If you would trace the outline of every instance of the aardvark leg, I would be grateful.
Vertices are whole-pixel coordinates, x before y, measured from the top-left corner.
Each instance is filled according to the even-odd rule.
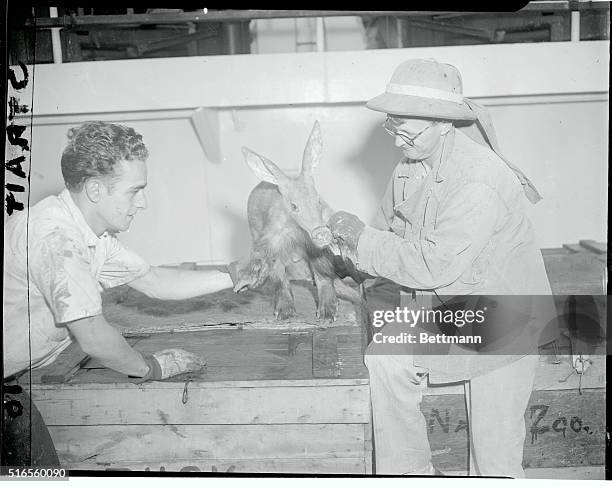
[[[318,270],[316,265],[311,266],[318,294],[318,305],[316,314],[317,318],[325,320],[335,321],[337,315],[338,305],[338,301],[332,278],[323,274]]]
[[[273,265],[270,276],[276,287],[275,296],[275,309],[274,314],[277,319],[284,320],[293,317],[296,313],[293,293],[288,279],[286,274],[285,265],[280,259],[277,259]]]

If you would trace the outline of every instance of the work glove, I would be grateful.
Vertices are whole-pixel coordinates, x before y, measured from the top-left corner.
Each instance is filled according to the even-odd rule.
[[[592,363],[592,360],[586,355],[581,354],[579,355],[572,355],[572,365],[578,374],[582,374],[585,373]]]
[[[206,364],[206,360],[200,356],[182,349],[165,349],[144,357],[145,361],[149,367],[149,371],[145,377],[141,378],[138,382],[161,380],[181,374],[189,372],[195,372],[201,370]]]
[[[356,216],[344,211],[338,211],[332,215],[328,221],[327,226],[331,230],[335,245],[331,245],[330,248],[334,254],[340,255],[350,268],[357,260],[357,248],[360,237],[366,225]]]

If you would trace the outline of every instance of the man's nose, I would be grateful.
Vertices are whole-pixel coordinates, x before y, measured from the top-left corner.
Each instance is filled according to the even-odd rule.
[[[398,135],[396,135],[395,138],[395,146],[398,147],[402,147],[406,142]]]
[[[136,204],[137,208],[142,209],[146,209],[148,205],[147,199],[144,193],[141,193],[140,198],[138,199]]]

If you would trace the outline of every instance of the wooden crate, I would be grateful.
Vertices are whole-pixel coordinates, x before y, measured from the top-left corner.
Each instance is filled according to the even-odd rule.
[[[371,422],[367,373],[362,360],[363,343],[359,317],[351,304],[343,300],[339,320],[328,327],[314,318],[314,301],[309,286],[294,286],[299,317],[279,325],[270,318],[272,310],[267,296],[256,293],[236,296],[229,291],[200,299],[166,304],[122,289],[105,297],[105,313],[111,321],[121,325],[135,349],[145,353],[166,348],[180,347],[203,355],[209,361],[205,371],[164,381],[135,384],[122,375],[106,369],[91,361],[83,364],[83,355],[76,343],[64,352],[56,363],[33,374],[32,395],[49,428],[63,466],[72,470],[132,469],[139,470],[293,473],[340,473],[367,474],[372,472]],[[159,329],[173,329],[173,333],[160,333]]]
[[[550,356],[541,355],[533,391],[525,414],[526,434],[523,465],[527,469],[556,469],[558,473],[552,478],[573,478],[564,476],[564,469],[569,468],[598,466],[603,475],[606,427],[605,355],[593,356],[594,363],[582,379],[582,395],[578,390],[578,378],[576,373],[563,383],[558,381],[571,372],[568,356],[561,356],[561,364],[550,363]],[[467,446],[467,419],[462,386],[449,386],[431,387],[427,389],[421,407],[427,421],[429,437],[434,464],[443,471],[466,472],[468,465]],[[495,430],[495,420],[490,427]]]
[[[143,298],[133,291],[119,290],[104,297],[107,319],[123,329],[135,348],[145,352],[177,345],[203,353],[209,359],[206,371],[187,383],[185,404],[185,378],[137,385],[91,362],[84,364],[77,345],[62,355],[53,367],[35,372],[32,395],[46,420],[65,467],[80,470],[115,469],[222,472],[351,473],[368,474],[372,472],[372,448],[368,378],[361,358],[365,340],[360,325],[361,313],[345,301],[337,326],[322,329],[313,316],[312,289],[302,285],[295,287],[299,319],[280,325],[271,320],[269,296],[235,295],[227,293],[172,304]],[[582,380],[583,393],[579,395],[577,374],[559,383],[570,371],[567,343],[563,337],[559,341],[560,363],[555,365],[550,347],[541,357],[533,393],[525,415],[527,427],[524,462],[528,476],[543,478],[600,478],[603,474],[605,442],[605,354],[593,355],[594,363]],[[462,385],[427,388],[421,407],[426,418],[434,464],[444,472],[463,473],[467,468],[467,422]],[[560,306],[569,294],[598,294],[606,255],[578,245],[543,251],[546,267]],[[396,306],[397,289],[377,295],[367,294],[371,307]],[[162,327],[175,333],[157,334]]]

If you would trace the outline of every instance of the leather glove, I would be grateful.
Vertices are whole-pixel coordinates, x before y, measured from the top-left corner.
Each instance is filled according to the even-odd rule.
[[[585,373],[592,363],[592,360],[586,355],[572,355],[572,365],[578,374],[582,374]]]
[[[206,365],[206,360],[200,356],[182,349],[168,349],[155,352],[152,355],[144,356],[145,361],[149,367],[149,372],[144,377],[137,381],[138,383],[150,380],[161,380],[184,373],[199,371]]]
[[[338,243],[341,248],[344,247],[352,255],[356,255],[357,247],[359,239],[366,225],[356,216],[350,213],[343,211],[338,211],[331,216],[327,224],[331,231],[334,238],[338,240]]]

